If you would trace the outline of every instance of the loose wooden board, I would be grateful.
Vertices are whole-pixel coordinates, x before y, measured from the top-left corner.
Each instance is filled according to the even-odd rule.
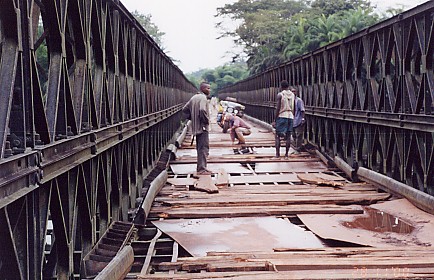
[[[259,163],[256,164],[255,168],[255,172],[259,173],[282,172],[323,172],[327,170],[327,168],[321,161],[315,162],[287,162],[283,161],[281,162]]]
[[[193,187],[195,190],[202,191],[209,193],[218,193],[219,191],[217,187],[215,185],[213,179],[212,181],[211,175],[201,175],[195,182],[193,185]]]
[[[307,173],[302,174],[297,174],[297,176],[302,182],[312,184],[329,186],[338,187],[342,187],[345,180],[343,177],[332,175],[321,173]]]
[[[434,217],[418,209],[412,205],[405,199],[399,199],[401,200],[389,201],[370,206],[371,209],[376,209],[379,214],[370,218],[367,211],[365,214],[351,215],[315,215],[303,214],[297,215],[300,219],[312,232],[325,239],[330,239],[343,241],[367,246],[384,247],[419,246],[425,247],[434,245]],[[394,228],[400,227],[403,233],[389,231],[381,232],[382,228],[390,225]],[[406,224],[414,227],[414,231],[410,231]],[[383,217],[380,221],[378,217]],[[370,209],[369,213],[373,212]],[[386,214],[391,214],[391,217]],[[377,229],[372,230],[368,228]]]

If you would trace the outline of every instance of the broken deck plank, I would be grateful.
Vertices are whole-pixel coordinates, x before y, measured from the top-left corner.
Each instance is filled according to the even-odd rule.
[[[209,193],[218,193],[219,191],[217,187],[215,186],[214,182],[211,177],[211,175],[201,175],[195,182],[193,186],[193,189],[200,191],[203,191]]]

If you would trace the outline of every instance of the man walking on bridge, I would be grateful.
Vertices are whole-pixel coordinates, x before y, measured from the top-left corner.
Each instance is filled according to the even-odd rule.
[[[302,148],[303,144],[303,139],[305,127],[305,109],[303,100],[299,97],[299,93],[297,88],[291,88],[291,91],[294,93],[295,97],[295,113],[293,125],[294,135],[294,147],[295,151],[294,154],[299,154]]]
[[[294,106],[295,96],[289,89],[289,83],[285,80],[281,80],[281,87],[282,91],[277,94],[277,102],[275,114],[275,121],[273,125],[276,131],[275,135],[275,139],[276,157],[279,158],[280,156],[280,137],[284,138],[286,142],[286,146],[285,157],[288,157],[289,150],[291,142],[291,135],[293,128],[294,110]]]
[[[191,123],[192,133],[196,139],[197,161],[197,171],[195,176],[200,175],[211,175],[212,173],[207,168],[207,157],[209,153],[209,126],[210,122],[209,113],[209,107],[208,98],[210,94],[210,84],[203,82],[200,85],[200,91],[191,98],[186,104],[183,108],[182,111],[185,115],[189,116],[188,119],[191,119]]]

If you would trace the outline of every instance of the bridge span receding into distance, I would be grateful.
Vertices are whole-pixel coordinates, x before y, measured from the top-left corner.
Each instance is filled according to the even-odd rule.
[[[246,79],[219,92],[219,98],[233,97],[245,106],[248,121],[257,129],[257,141],[251,140],[244,149],[230,146],[229,136],[220,132],[214,134],[215,155],[210,155],[210,163],[228,167],[222,171],[217,167],[205,185],[213,187],[220,177],[228,182],[218,189],[219,199],[213,197],[214,209],[200,204],[214,195],[196,191],[188,167],[194,160],[190,136],[181,122],[181,108],[197,90],[118,0],[3,0],[0,8],[0,279],[76,279],[93,278],[106,267],[100,279],[158,278],[171,279],[202,276],[241,279],[291,279],[300,279],[316,271],[320,276],[325,263],[335,264],[334,273],[341,278],[361,278],[369,272],[372,278],[394,278],[389,269],[398,267],[401,278],[427,277],[434,274],[429,242],[408,242],[408,260],[401,260],[397,250],[369,244],[373,249],[360,250],[362,245],[340,240],[324,249],[298,251],[287,247],[253,257],[245,252],[221,252],[194,259],[193,249],[161,229],[172,219],[224,219],[271,216],[275,218],[272,223],[290,222],[308,231],[315,222],[303,214],[345,213],[355,215],[370,212],[363,207],[371,204],[385,212],[396,206],[378,206],[375,202],[405,200],[415,207],[418,214],[402,218],[408,222],[432,224],[429,219],[434,211],[434,2],[430,1],[360,32]],[[267,151],[275,145],[270,139],[275,98],[282,78],[298,88],[306,105],[307,130],[304,136],[313,150],[291,160],[275,162],[271,171],[268,163],[273,163]],[[344,185],[328,186],[326,191],[312,182],[302,181],[299,174],[339,176],[335,181]],[[285,260],[307,260],[319,257],[328,260],[310,267],[301,261],[297,267]],[[315,206],[292,198],[313,194],[307,198],[320,200]],[[358,260],[344,264],[337,261],[336,255],[354,256]],[[367,192],[350,203],[348,193]],[[360,253],[373,256],[368,264]],[[394,260],[389,263],[381,262],[386,256]],[[335,198],[327,200],[327,191]]]

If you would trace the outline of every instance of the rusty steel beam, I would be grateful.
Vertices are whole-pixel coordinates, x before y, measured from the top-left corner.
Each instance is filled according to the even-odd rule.
[[[123,280],[128,273],[134,261],[134,255],[133,248],[129,245],[123,248],[113,259],[94,279],[97,280]]]
[[[0,222],[0,274],[20,279],[80,279],[83,271],[81,261],[113,221],[128,220],[129,209],[137,207],[136,201],[143,193],[144,181],[180,126],[180,110],[196,89],[118,0],[103,0],[3,0],[0,9]]]
[[[222,90],[219,94],[221,98],[233,96],[246,107],[246,113],[270,124],[274,118],[275,97],[279,91],[279,83],[283,78],[299,89],[300,94],[306,105],[307,127],[305,136],[331,158],[339,157],[350,166],[364,167],[408,185],[429,195],[434,195],[434,47],[434,1],[429,1],[417,7],[352,35],[246,79]]]

